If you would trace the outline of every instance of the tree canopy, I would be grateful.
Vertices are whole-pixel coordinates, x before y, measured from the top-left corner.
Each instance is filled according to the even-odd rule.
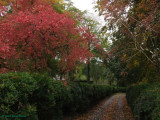
[[[158,70],[160,67],[160,52],[159,47],[160,49],[159,38],[160,34],[159,30],[160,26],[160,2],[157,0],[125,0],[121,1],[113,0],[97,0],[97,4],[96,8],[98,9],[100,14],[105,16],[106,23],[106,27],[103,28],[109,30],[113,33],[111,37],[112,41],[112,45],[108,51],[108,62],[113,64],[109,65],[116,74],[119,79],[123,80],[127,83],[126,81],[131,81],[131,83],[144,80],[146,81],[150,79],[152,82],[151,78],[155,80],[155,76],[159,76]],[[133,77],[136,76],[136,78]]]
[[[22,1],[23,5],[28,5],[28,8],[22,7],[23,9],[12,8],[12,14],[7,14],[4,19],[0,20],[0,41],[1,49],[0,47],[1,68],[2,70],[6,69],[11,70],[38,70],[42,68],[47,67],[47,58],[49,57],[53,58],[58,61],[61,68],[65,70],[69,70],[73,68],[77,61],[84,61],[88,55],[92,55],[88,51],[88,40],[83,33],[82,28],[78,27],[75,20],[71,17],[69,13],[58,13],[49,5],[40,1],[35,1],[34,5],[23,3],[27,1]]]

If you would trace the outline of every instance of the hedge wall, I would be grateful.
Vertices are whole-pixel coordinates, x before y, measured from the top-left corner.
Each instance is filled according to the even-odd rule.
[[[38,89],[37,82],[27,73],[9,73],[7,74],[0,74],[0,119],[5,120],[8,118],[10,120],[14,120],[14,119],[18,120],[21,119],[32,120],[36,120],[37,118],[37,112],[36,105],[34,102],[33,105],[30,101],[33,94],[36,89]],[[8,116],[10,115],[14,115],[17,117],[12,116]]]
[[[125,88],[114,87],[101,85],[81,84],[77,84],[73,83],[66,87],[61,83],[63,82],[54,80],[46,75],[33,74],[25,73],[9,73],[7,74],[0,74],[0,119],[5,120],[5,116],[9,120],[51,120],[55,119],[56,120],[60,120],[62,119],[64,115],[74,114],[82,112],[88,108],[91,105],[107,96],[108,96],[116,92],[124,92]]]
[[[130,87],[127,91],[127,100],[131,107],[133,111],[134,117],[135,115],[136,120],[160,120],[160,83],[156,83],[158,84],[149,85],[145,84],[146,85],[139,85]]]

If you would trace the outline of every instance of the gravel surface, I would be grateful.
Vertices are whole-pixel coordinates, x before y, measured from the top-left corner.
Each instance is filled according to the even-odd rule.
[[[99,104],[94,107],[86,113],[77,117],[77,118],[71,120],[135,120],[134,118],[131,110],[127,103],[126,99],[126,95],[122,93],[123,94],[118,94],[114,95],[109,98],[107,98],[99,103]]]

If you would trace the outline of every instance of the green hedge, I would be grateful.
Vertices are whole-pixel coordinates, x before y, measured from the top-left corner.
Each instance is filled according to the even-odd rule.
[[[69,90],[69,95],[68,93],[69,97],[68,102],[66,106],[68,106],[64,109],[67,111],[70,111],[70,113],[78,113],[82,112],[86,109],[91,105],[95,103],[95,101],[98,101],[104,98],[105,97],[110,95],[113,94],[113,88],[108,86],[98,85],[93,85],[81,83],[82,84],[71,84],[68,90]]]
[[[131,107],[133,111],[134,115],[136,119],[137,120],[160,120],[160,83],[156,84],[150,85],[139,85],[130,87],[127,91],[127,100]]]
[[[7,74],[0,74],[0,119],[5,120],[6,120],[5,115],[12,115],[23,116],[26,118],[16,118],[16,120],[22,119],[33,120],[33,119],[35,120],[37,119],[36,108],[36,104],[33,103],[32,105],[30,102],[30,98],[32,97],[33,93],[37,88],[37,84],[35,80],[27,73],[11,73]],[[12,120],[15,118],[7,118]]]
[[[33,103],[36,103],[37,107],[37,111],[38,117],[39,120],[54,120],[52,119],[58,120],[62,119],[63,115],[62,107],[66,104],[68,97],[68,93],[69,95],[67,88],[63,86],[62,82],[54,80],[46,75],[32,74],[32,77],[37,81],[38,89],[37,88],[33,95]]]
[[[15,118],[11,117],[6,119],[11,120],[60,120],[62,119],[64,115],[74,114],[82,112],[97,101],[97,102],[105,97],[110,95],[116,92],[124,92],[125,88],[114,87],[102,85],[84,84],[73,83],[68,85],[67,87],[63,86],[62,82],[54,80],[46,75],[33,74],[25,73],[10,73],[6,74],[0,74],[0,115],[2,120],[5,120],[4,116],[2,118],[2,115],[10,115],[24,116],[23,118],[19,117]]]
[[[127,99],[128,103],[131,107],[132,109],[136,103],[135,102],[136,100],[139,96],[142,91],[148,87],[148,85],[146,84],[142,84],[140,85],[135,85],[128,88],[126,94]]]

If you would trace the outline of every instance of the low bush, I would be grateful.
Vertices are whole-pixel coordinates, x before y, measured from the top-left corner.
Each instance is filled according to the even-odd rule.
[[[143,84],[139,85],[135,85],[128,88],[126,94],[127,99],[128,103],[131,107],[132,109],[136,103],[135,102],[138,97],[139,97],[140,93],[148,87],[148,84]]]
[[[7,74],[0,74],[0,115],[2,116],[0,116],[2,120],[4,119],[6,120],[5,116],[6,117],[8,115],[12,115],[17,116],[16,120],[24,119],[29,120],[37,120],[36,105],[35,103],[31,104],[30,102],[31,96],[32,98],[33,93],[37,88],[37,82],[27,73],[9,73]],[[16,119],[12,117],[8,118],[6,119]],[[21,117],[23,116],[25,118],[20,118],[21,115]]]
[[[32,100],[37,106],[37,111],[39,120],[53,120],[53,119],[57,120],[62,119],[63,115],[62,109],[63,107],[66,103],[68,94],[69,94],[66,88],[67,87],[64,87],[61,81],[58,81],[54,80],[46,75],[32,74],[32,76],[37,82],[38,88],[34,93]]]
[[[128,103],[130,103],[135,117],[136,119],[137,120],[160,120],[160,83],[156,84],[150,85],[147,85],[135,86],[128,89],[127,96]],[[137,93],[135,92],[136,90],[140,92]],[[141,89],[138,89],[139,88]]]
[[[107,96],[111,95],[116,92],[122,92],[125,90],[124,88],[114,87],[103,85],[98,85],[83,83],[72,83],[65,87],[60,84],[55,85],[51,85],[53,86],[56,93],[59,93],[53,96],[56,99],[51,101],[55,101],[55,106],[51,107],[50,103],[49,105],[48,103],[48,107],[50,107],[50,109],[41,109],[41,111],[46,111],[39,114],[39,119],[42,120],[50,120],[54,119],[58,120],[63,118],[64,115],[72,115],[72,116],[78,113],[82,113],[83,112],[89,107],[100,100],[106,97]],[[41,108],[44,107],[42,103],[39,99],[38,101],[40,102]],[[41,95],[45,94],[43,93],[39,94]],[[51,84],[55,84],[54,82]],[[52,92],[53,94],[55,93],[53,92]],[[46,103],[46,101],[43,102]],[[54,81],[57,82],[59,81]],[[48,95],[50,96],[49,93]],[[46,115],[43,115],[44,114]]]
[[[69,93],[70,99],[67,100],[69,100],[67,104],[67,106],[68,106],[70,107],[66,107],[67,112],[68,111],[72,111],[69,113],[75,113],[79,112],[78,113],[82,112],[86,109],[91,105],[107,96],[111,95],[112,93],[113,95],[113,91],[111,87],[107,86],[100,85],[96,85],[80,83],[81,84],[71,84],[69,88]]]
[[[62,119],[64,115],[74,114],[78,113],[83,112],[89,107],[105,97],[111,95],[116,92],[121,92],[125,91],[125,88],[114,87],[102,85],[98,85],[82,83],[72,83],[65,87],[61,81],[58,81],[54,80],[46,75],[41,75],[34,73],[35,74],[23,73],[8,73],[6,74],[0,74],[0,115],[20,115],[25,117],[21,118],[23,117],[18,117],[12,118],[14,117],[7,118],[8,120],[12,119],[13,120],[60,120]],[[5,116],[1,116],[2,120],[4,119],[5,120]]]
[[[126,93],[127,89],[126,87],[122,87],[114,86],[113,89],[113,93],[117,93],[121,92],[122,93]]]

